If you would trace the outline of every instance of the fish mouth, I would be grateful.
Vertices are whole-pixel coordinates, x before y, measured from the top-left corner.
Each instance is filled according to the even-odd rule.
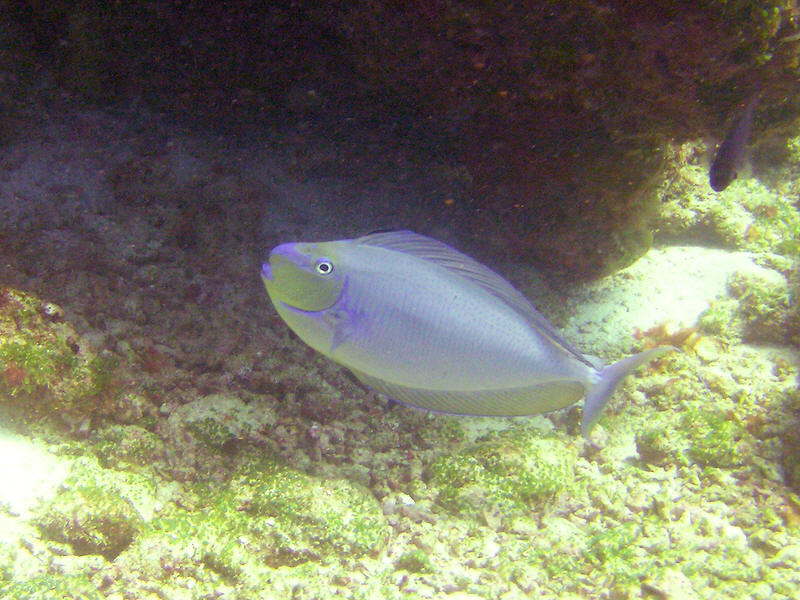
[[[303,255],[297,249],[298,243],[294,242],[277,245],[270,253],[267,262],[263,263],[261,271],[261,276],[263,280],[272,282],[274,280],[273,267],[275,265],[274,261],[282,259],[297,264],[302,264],[303,260]]]
[[[262,266],[261,271],[261,276],[263,280],[268,281],[272,281],[273,279],[272,271],[269,263],[265,262]]]

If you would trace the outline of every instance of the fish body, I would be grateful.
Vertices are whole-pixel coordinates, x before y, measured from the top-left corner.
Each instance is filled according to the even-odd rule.
[[[274,247],[262,269],[262,278],[277,312],[305,343],[352,371],[367,386],[405,404],[444,413],[495,416],[532,415],[565,407],[586,397],[582,430],[587,433],[619,382],[634,368],[672,349],[664,347],[641,353],[609,366],[598,364],[567,343],[520,292],[490,269],[437,240],[407,231],[370,234],[361,238],[319,243],[289,243]]]
[[[744,161],[746,149],[752,131],[755,107],[758,99],[758,94],[754,94],[748,102],[740,119],[734,123],[717,150],[709,172],[709,179],[710,185],[714,191],[721,192],[737,177],[738,170],[742,167]]]

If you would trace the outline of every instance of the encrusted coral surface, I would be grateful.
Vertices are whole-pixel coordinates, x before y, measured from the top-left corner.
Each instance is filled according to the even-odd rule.
[[[737,181],[727,197],[708,197],[692,163],[679,170],[681,197],[666,183],[658,234],[668,246],[618,275],[587,286],[548,290],[526,264],[517,260],[493,266],[510,276],[584,350],[611,358],[665,342],[684,348],[632,377],[616,396],[589,444],[578,435],[579,407],[532,419],[488,420],[432,415],[390,404],[356,385],[342,370],[302,345],[275,316],[258,279],[259,265],[270,245],[284,239],[333,237],[343,219],[338,204],[323,202],[325,187],[287,177],[280,164],[248,149],[229,150],[154,122],[146,135],[98,112],[80,111],[50,122],[30,141],[10,147],[12,165],[3,188],[5,225],[16,236],[3,238],[2,348],[28,339],[27,355],[2,354],[4,423],[69,469],[54,470],[41,502],[9,501],[2,516],[0,591],[12,597],[269,597],[293,593],[299,597],[584,597],[736,597],[744,585],[756,597],[791,598],[796,588],[800,539],[798,408],[795,307],[788,292],[794,285],[795,208],[776,189]],[[742,189],[749,189],[739,221],[706,220],[717,208],[700,202],[736,203]],[[775,247],[736,234],[755,221],[769,238],[788,241]],[[164,142],[157,154],[134,149],[158,125]],[[643,312],[641,306],[672,302],[669,288],[705,296]],[[722,249],[691,248],[689,242],[707,243],[709,226]],[[213,221],[186,216],[198,207],[215,207]],[[96,132],[92,137],[72,138],[76,129]]]

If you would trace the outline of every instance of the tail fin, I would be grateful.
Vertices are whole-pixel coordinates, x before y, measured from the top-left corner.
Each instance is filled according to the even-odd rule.
[[[600,369],[600,381],[587,393],[584,404],[582,423],[582,434],[587,438],[602,410],[621,381],[629,374],[638,367],[660,356],[679,349],[669,346],[662,346],[629,357]]]

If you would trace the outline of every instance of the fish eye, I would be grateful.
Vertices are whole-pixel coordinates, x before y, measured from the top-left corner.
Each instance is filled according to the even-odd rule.
[[[317,272],[322,275],[328,275],[333,272],[334,266],[332,262],[326,258],[322,258],[317,261],[315,267]]]

